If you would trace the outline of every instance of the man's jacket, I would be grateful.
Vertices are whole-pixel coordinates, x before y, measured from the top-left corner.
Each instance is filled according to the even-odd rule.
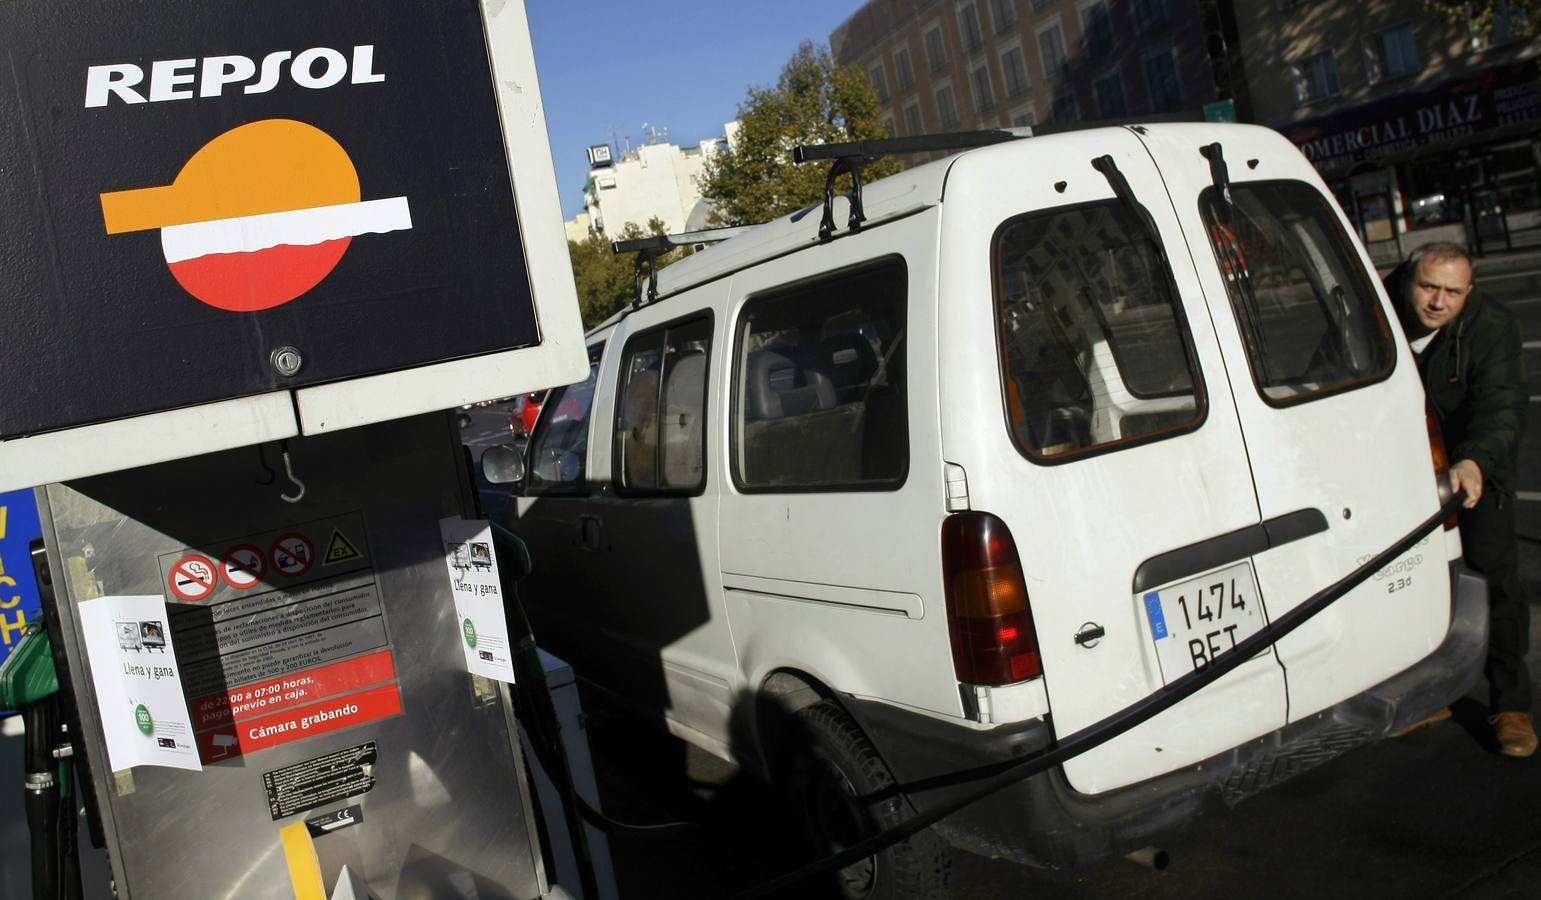
[[[1479,466],[1486,484],[1509,492],[1515,485],[1519,445],[1524,430],[1528,399],[1522,361],[1520,330],[1514,314],[1501,304],[1473,290],[1460,316],[1441,329],[1417,361],[1430,404],[1440,423],[1451,462],[1469,458]],[[1405,325],[1418,322],[1409,308],[1403,278],[1410,276],[1403,266],[1386,279],[1386,287]]]

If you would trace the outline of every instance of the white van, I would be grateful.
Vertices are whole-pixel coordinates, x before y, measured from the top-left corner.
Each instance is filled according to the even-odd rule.
[[[864,222],[848,225],[849,197],[833,200],[834,231],[821,239],[818,207],[759,227],[661,270],[657,297],[592,333],[589,381],[552,391],[532,437],[513,529],[528,542],[536,566],[522,590],[540,642],[692,743],[766,775],[792,777],[828,847],[931,807],[967,786],[939,776],[1025,756],[1159,692],[1391,546],[1441,509],[1439,449],[1410,352],[1368,258],[1314,168],[1279,134],[1255,126],[1161,125],[1085,130],[969,150],[864,187]],[[1486,641],[1485,586],[1461,567],[1457,532],[1436,527],[1423,541],[1294,633],[1179,705],[1105,744],[972,806],[843,875],[847,896],[934,896],[944,875],[943,840],[981,854],[1056,866],[1141,848],[1210,805],[1227,805],[1355,746],[1384,737],[1463,693],[1479,672]]]

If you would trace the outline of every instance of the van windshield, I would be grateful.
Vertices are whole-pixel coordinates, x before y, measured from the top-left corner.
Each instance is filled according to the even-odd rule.
[[[1031,460],[1055,461],[1098,448],[1175,433],[1195,426],[1203,419],[1203,397],[1184,320],[1177,305],[1170,277],[1150,240],[1123,205],[1111,201],[1022,216],[1000,227],[993,246],[995,289],[1008,424],[1016,444]]]
[[[1381,379],[1389,374],[1395,353],[1388,325],[1365,271],[1325,198],[1307,183],[1290,181],[1240,183],[1231,185],[1231,204],[1213,187],[1201,194],[1200,209],[1243,337],[1254,382],[1265,400],[1274,405],[1287,405]]]

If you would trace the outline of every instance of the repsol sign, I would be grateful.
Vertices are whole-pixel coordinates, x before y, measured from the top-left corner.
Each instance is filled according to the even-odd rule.
[[[87,68],[84,107],[89,108],[105,107],[112,101],[137,104],[222,96],[227,89],[248,94],[271,92],[283,79],[307,89],[326,89],[343,83],[364,84],[384,82],[384,75],[374,71],[374,44],[354,46],[348,54],[329,47],[314,47],[297,52],[286,50],[271,52],[258,59],[240,54],[153,61],[146,66],[132,63],[97,65]]]

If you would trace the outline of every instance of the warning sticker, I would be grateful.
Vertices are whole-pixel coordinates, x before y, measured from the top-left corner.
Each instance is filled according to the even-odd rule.
[[[277,820],[333,802],[367,793],[375,785],[374,768],[377,758],[376,742],[369,741],[364,743],[266,773],[262,776],[272,819]]]
[[[221,574],[226,584],[238,590],[246,590],[260,583],[266,571],[266,562],[261,550],[252,545],[239,545],[226,552],[221,563]]]
[[[369,566],[363,516],[353,513],[163,554],[159,561],[167,589],[167,612],[178,635],[177,656],[199,756],[208,764],[402,713],[398,676],[374,571]],[[325,559],[317,559],[317,546],[326,546]]]
[[[314,563],[314,545],[304,535],[291,533],[279,537],[272,545],[269,556],[277,573],[290,577],[299,577],[306,573]]]
[[[322,566],[330,566],[362,559],[363,555],[341,530],[334,529],[322,562]]]
[[[189,602],[200,602],[208,599],[212,594],[217,584],[213,562],[204,556],[193,554],[181,558],[174,563],[168,577],[168,584],[173,595],[181,600]]]

